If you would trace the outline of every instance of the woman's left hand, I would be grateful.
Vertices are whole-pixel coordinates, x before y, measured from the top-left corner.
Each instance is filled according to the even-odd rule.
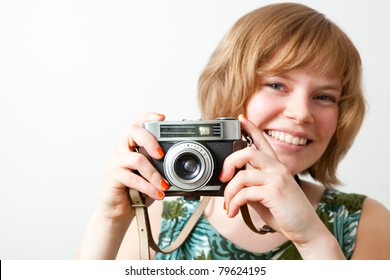
[[[226,158],[220,177],[220,181],[229,182],[226,187],[224,195],[226,207],[228,211],[227,215],[232,218],[238,214],[240,206],[247,204],[251,205],[260,216],[262,220],[276,231],[282,233],[290,240],[298,244],[307,244],[318,235],[319,231],[323,231],[325,227],[318,217],[312,205],[288,169],[279,160],[276,154],[264,136],[262,131],[242,115],[239,118],[241,124],[241,128],[249,134],[253,141],[253,145],[244,149],[237,151]],[[236,170],[246,166],[236,174]]]

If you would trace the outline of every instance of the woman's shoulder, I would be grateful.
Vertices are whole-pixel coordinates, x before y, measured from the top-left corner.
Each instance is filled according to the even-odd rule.
[[[317,212],[324,222],[337,236],[342,237],[339,241],[344,249],[350,252],[351,259],[390,259],[390,212],[386,207],[376,200],[359,193],[350,193],[334,188],[323,188],[322,194],[318,204]],[[317,196],[320,191],[317,188]]]
[[[362,218],[369,220],[373,222],[382,222],[387,221],[390,225],[390,211],[382,204],[378,201],[374,199],[367,197],[365,200],[363,205]]]
[[[317,212],[328,227],[334,233],[347,257],[353,259],[390,259],[390,211],[383,205],[379,202],[363,194],[342,192],[338,189],[330,189],[328,188],[324,190]]]
[[[376,200],[367,197],[364,201],[359,226],[357,231],[356,246],[352,259],[390,259],[390,212],[386,207]]]

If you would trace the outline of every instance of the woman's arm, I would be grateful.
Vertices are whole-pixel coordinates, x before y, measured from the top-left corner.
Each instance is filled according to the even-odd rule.
[[[131,221],[135,218],[133,213],[129,213],[129,217],[127,219],[115,220],[107,217],[97,208],[93,213],[79,248],[76,255],[76,259],[115,259],[120,246]]]
[[[134,210],[132,209],[129,194],[129,189],[135,189],[145,194],[151,200],[160,200],[164,198],[164,192],[169,185],[144,155],[137,152],[137,147],[143,147],[152,158],[159,159],[163,158],[163,152],[156,138],[143,127],[143,123],[147,121],[162,121],[165,117],[162,115],[150,112],[140,116],[137,121],[133,124],[125,134],[122,140],[118,146],[109,163],[107,172],[100,191],[99,201],[90,221],[77,253],[76,257],[86,259],[114,259],[116,256],[123,239],[130,224],[134,218]]]

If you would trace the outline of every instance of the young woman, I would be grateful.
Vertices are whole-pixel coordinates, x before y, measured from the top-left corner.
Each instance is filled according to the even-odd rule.
[[[223,116],[231,116],[239,119],[243,130],[252,137],[253,145],[233,153],[225,160],[220,177],[221,182],[228,182],[223,197],[213,197],[188,239],[179,249],[169,254],[152,254],[158,259],[390,259],[390,212],[378,202],[362,195],[342,193],[334,188],[339,182],[336,175],[337,166],[352,144],[364,118],[365,104],[361,86],[361,60],[358,52],[345,33],[319,12],[300,4],[287,3],[266,6],[243,16],[233,27],[214,52],[199,81],[199,103],[203,119],[213,119]],[[175,239],[199,202],[180,199],[164,201],[164,193],[170,186],[143,154],[135,152],[141,145],[154,159],[162,159],[164,154],[155,137],[142,127],[145,121],[164,121],[164,115],[151,112],[141,116],[131,125],[113,157],[101,190],[101,199],[94,212],[78,253],[79,258],[107,259],[120,258],[139,258],[138,239],[133,210],[130,204],[128,190],[132,188],[144,193],[151,200],[163,200],[164,212],[162,203],[155,202],[148,207],[155,235],[161,247],[166,247]],[[253,223],[259,227],[265,224],[276,231],[262,235],[255,233],[248,228],[239,214],[240,205],[249,205]],[[301,180],[299,174],[309,174],[317,183]],[[237,173],[236,168],[246,167]]]

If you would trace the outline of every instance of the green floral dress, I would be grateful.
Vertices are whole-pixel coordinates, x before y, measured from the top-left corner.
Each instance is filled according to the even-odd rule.
[[[168,254],[157,253],[155,259],[166,260],[190,260],[201,259],[230,260],[290,259],[302,259],[294,244],[290,240],[280,246],[270,251],[262,253],[256,253],[248,251],[236,245],[219,234],[203,215],[183,245],[172,253]],[[331,189],[326,189],[316,210],[317,214],[327,227],[334,235],[338,241],[346,258],[350,259],[354,249],[358,224],[360,218],[362,205],[365,198],[363,195],[343,193],[337,190]],[[186,201],[181,197],[174,200],[168,200],[163,202],[164,206],[159,244],[160,248],[166,248],[178,235],[191,215],[198,205],[200,201]]]

